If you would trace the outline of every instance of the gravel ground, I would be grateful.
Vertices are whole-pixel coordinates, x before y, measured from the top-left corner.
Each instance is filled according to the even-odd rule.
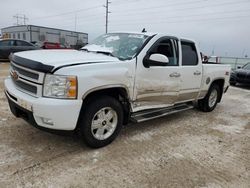
[[[203,188],[208,187],[214,188],[227,187],[235,188],[250,187],[250,87],[241,88],[231,87],[223,100],[212,113],[204,113],[194,109],[185,112],[138,124],[132,124],[124,127],[119,136],[111,145],[97,150],[89,149],[76,138],[59,136],[43,132],[29,125],[21,119],[15,118],[10,112],[3,91],[3,80],[8,74],[8,64],[2,63],[0,67],[0,187],[69,187],[73,188],[80,187],[185,187]]]

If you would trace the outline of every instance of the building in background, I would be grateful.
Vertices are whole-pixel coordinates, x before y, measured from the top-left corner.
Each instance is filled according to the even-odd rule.
[[[34,43],[41,43],[46,42],[59,43],[66,46],[70,47],[77,48],[77,46],[83,46],[88,43],[88,35],[87,33],[72,31],[53,28],[39,26],[31,25],[20,25],[18,26],[12,26],[4,28],[1,29],[2,37],[4,38],[19,39]]]

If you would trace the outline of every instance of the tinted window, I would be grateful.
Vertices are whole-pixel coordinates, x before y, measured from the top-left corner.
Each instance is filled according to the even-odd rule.
[[[182,65],[185,66],[193,66],[198,64],[198,57],[196,49],[194,43],[188,42],[183,42],[182,40],[181,44],[182,50]]]
[[[0,41],[0,46],[9,46],[9,41]]]
[[[16,45],[19,46],[33,46],[27,42],[23,41],[16,41]]]
[[[171,39],[163,39],[159,41],[152,47],[154,48],[150,50],[149,54],[153,54],[158,53],[167,56],[169,60],[168,66],[176,66],[178,65],[177,56],[178,46],[174,46],[177,44]]]
[[[9,43],[10,46],[15,46],[16,44],[15,45],[15,40],[10,40]]]

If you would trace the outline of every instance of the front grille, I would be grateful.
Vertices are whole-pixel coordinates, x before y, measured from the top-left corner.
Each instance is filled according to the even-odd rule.
[[[12,79],[16,86],[24,90],[36,95],[37,93],[37,87],[33,85],[31,85],[20,80],[17,80],[13,79],[13,76]]]
[[[244,79],[246,76],[246,74],[238,73],[237,76],[239,78]]]
[[[41,96],[42,92],[42,85],[44,77],[45,74],[41,72],[35,71],[19,65],[14,64],[16,63],[11,62],[10,70],[10,74],[13,82],[15,84],[16,88],[24,92],[33,96],[37,97]]]
[[[246,79],[249,80],[250,80],[250,74],[249,72],[247,76],[246,74]]]
[[[12,69],[18,72],[22,75],[33,79],[38,80],[39,76],[39,74],[28,71],[23,69],[16,66],[12,63],[11,66]]]

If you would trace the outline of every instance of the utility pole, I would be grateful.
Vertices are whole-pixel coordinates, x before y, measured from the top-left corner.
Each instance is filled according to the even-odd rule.
[[[112,3],[108,0],[106,0],[106,5],[103,6],[106,8],[106,20],[105,29],[105,33],[109,32],[108,31],[108,14],[112,12],[109,11],[109,4]]]
[[[28,17],[27,19],[26,15],[23,15],[24,26],[25,24],[26,26],[26,19],[28,22]]]
[[[17,15],[13,16],[14,19],[16,19],[16,23],[13,25],[22,25],[20,24],[26,25],[26,21],[29,19],[24,15],[15,14]],[[20,23],[19,20],[23,20],[24,21]]]
[[[16,24],[13,25],[19,25],[19,18],[18,14],[12,17],[15,19],[16,19]]]

